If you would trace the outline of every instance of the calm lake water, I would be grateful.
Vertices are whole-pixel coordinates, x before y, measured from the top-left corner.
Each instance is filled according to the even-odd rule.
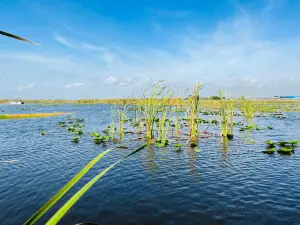
[[[255,119],[255,123],[264,129],[260,131],[253,131],[250,138],[256,140],[255,144],[247,143],[241,138],[242,134],[236,132],[235,138],[224,147],[217,136],[200,140],[200,153],[184,147],[182,152],[176,152],[172,147],[145,149],[122,163],[112,170],[89,190],[76,204],[61,221],[60,224],[75,224],[81,222],[92,222],[103,225],[161,225],[185,224],[210,225],[266,224],[273,225],[280,224],[295,225],[300,223],[300,147],[292,156],[282,156],[277,153],[273,155],[266,155],[260,152],[265,149],[265,140],[283,140],[300,139],[300,113],[286,113],[287,119],[275,119],[269,116]],[[0,139],[1,145],[0,160],[18,160],[13,163],[0,163],[0,224],[11,225],[22,224],[87,163],[102,151],[113,145],[108,143],[107,146],[95,145],[88,136],[88,132],[101,131],[111,122],[110,105],[81,105],[41,106],[34,105],[14,106],[0,105],[4,113],[33,113],[63,111],[75,113],[74,118],[85,118],[85,133],[78,144],[70,142],[72,135],[56,125],[61,121],[66,121],[66,116],[34,119],[0,120]],[[36,224],[42,224],[77,190],[105,167],[131,151],[119,149],[108,153],[74,188],[66,197]],[[143,143],[135,141],[125,141],[132,149]],[[30,111],[22,110],[19,108],[31,108],[36,110]],[[267,130],[268,125],[273,126],[274,130]],[[40,135],[41,130],[47,132],[45,136]],[[211,132],[218,133],[218,129],[212,128]]]

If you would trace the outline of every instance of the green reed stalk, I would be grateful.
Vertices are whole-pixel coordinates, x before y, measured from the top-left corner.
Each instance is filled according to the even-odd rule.
[[[220,135],[224,137],[227,137],[228,131],[228,119],[225,107],[225,102],[223,98],[223,94],[221,89],[218,90],[218,91],[220,99],[221,104],[220,111]]]
[[[248,120],[252,120],[254,117],[255,111],[255,107],[253,103],[249,100],[248,100],[243,96],[241,97],[242,101],[241,104],[240,109],[244,114],[245,118]]]
[[[228,93],[227,107],[228,115],[229,125],[229,129],[228,134],[233,135],[234,119],[234,101],[231,97],[230,99],[230,93]]]
[[[186,114],[188,117],[189,130],[190,140],[192,141],[196,140],[197,136],[197,125],[195,119],[198,120],[199,116],[199,111],[198,113],[199,105],[199,90],[200,90],[202,86],[200,83],[201,82],[197,82],[195,87],[193,95],[188,98],[188,108],[186,112]],[[200,132],[199,130],[198,132]]]
[[[149,141],[150,140],[154,138],[154,127],[155,119],[159,111],[164,111],[167,103],[172,97],[173,94],[172,91],[166,91],[166,86],[160,86],[161,81],[154,85],[153,87],[148,98],[144,97],[146,102],[144,106],[144,111],[143,111],[146,124],[146,137]]]

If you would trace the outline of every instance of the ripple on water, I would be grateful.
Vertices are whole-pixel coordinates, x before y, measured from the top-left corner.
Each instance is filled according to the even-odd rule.
[[[225,145],[221,144],[219,138],[202,139],[200,143],[200,154],[188,148],[181,152],[176,152],[170,147],[163,149],[145,149],[117,166],[83,196],[80,200],[63,219],[61,224],[73,224],[85,221],[95,222],[104,225],[123,224],[228,224],[232,225],[245,224],[300,224],[299,210],[300,204],[300,172],[299,168],[300,150],[291,156],[267,155],[260,153],[265,147],[265,140],[297,139],[300,129],[296,122],[300,117],[283,120],[278,120],[267,117],[254,119],[265,130],[251,133],[249,138],[257,140],[255,144],[245,144],[240,133],[236,133],[234,140]],[[4,121],[0,121],[1,159],[14,159],[18,162],[1,164],[0,182],[0,224],[21,224],[56,192],[90,160],[109,146],[94,145],[87,133],[95,130],[99,132],[110,122],[110,106],[76,105],[61,106],[29,106],[39,111],[62,111],[75,112],[74,117],[81,117],[85,119],[86,133],[77,145],[71,142],[72,135],[57,126],[58,121],[64,121],[66,117],[58,117]],[[118,149],[105,156],[64,199],[68,199],[76,190],[100,171],[130,151]],[[127,145],[132,148],[140,143],[131,141]],[[17,109],[9,108],[5,111],[19,113]],[[265,128],[271,124],[275,130],[270,131]],[[45,136],[40,135],[40,131],[47,131]],[[40,225],[45,223],[47,217],[41,220]],[[50,214],[62,204],[61,202]]]

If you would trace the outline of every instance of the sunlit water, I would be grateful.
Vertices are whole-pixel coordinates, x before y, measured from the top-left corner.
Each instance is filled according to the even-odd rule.
[[[81,222],[92,222],[103,225],[126,224],[138,225],[205,224],[227,225],[248,224],[284,224],[291,225],[300,223],[300,147],[292,156],[282,156],[277,153],[273,155],[266,155],[260,152],[265,149],[265,139],[280,140],[300,139],[300,114],[288,113],[286,119],[275,119],[271,117],[255,118],[255,123],[262,127],[263,131],[253,131],[250,138],[256,140],[255,144],[246,143],[237,131],[233,141],[228,141],[227,146],[222,145],[218,136],[200,140],[200,153],[184,146],[182,152],[175,152],[173,147],[145,149],[122,163],[112,170],[99,182],[94,185],[76,204],[61,221],[60,224],[75,224]],[[110,105],[92,106],[87,105],[47,106],[27,105],[21,106],[0,106],[4,113],[29,113],[64,111],[75,113],[74,117],[85,118],[85,133],[78,144],[70,142],[72,135],[56,125],[60,121],[66,121],[66,116],[32,119],[0,120],[0,139],[1,145],[0,160],[18,160],[11,163],[0,163],[0,224],[22,224],[44,203],[87,163],[99,153],[114,144],[94,145],[87,132],[100,131],[111,122]],[[36,224],[43,224],[77,190],[105,167],[131,151],[119,149],[105,156],[66,197]],[[126,141],[132,149],[143,143],[135,141]],[[20,108],[31,108],[36,110],[30,111],[20,110]],[[209,128],[211,132],[219,133],[217,128]],[[268,130],[267,125],[272,125],[275,130]],[[41,130],[47,132],[45,136],[40,135]]]

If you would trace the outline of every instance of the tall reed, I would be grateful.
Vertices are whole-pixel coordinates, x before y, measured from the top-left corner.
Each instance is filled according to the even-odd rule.
[[[200,98],[199,95],[199,91],[202,87],[201,83],[199,82],[197,82],[195,86],[193,91],[193,95],[189,96],[188,98],[188,102],[187,106],[186,115],[188,119],[189,131],[190,140],[193,141],[197,139],[197,132],[201,132],[199,131],[197,131],[197,124],[196,122],[199,118],[199,102]]]
[[[220,104],[220,135],[227,138],[228,130],[228,119],[226,109],[226,104],[224,99],[223,98],[223,93],[221,89],[218,90],[218,91],[220,99],[221,106]]]
[[[243,95],[241,98],[240,110],[242,111],[244,115],[247,120],[252,120],[254,118],[255,110],[255,105],[251,102],[253,101],[247,100]]]
[[[158,114],[159,111],[164,111],[167,105],[167,102],[172,98],[172,94],[173,94],[171,90],[167,90],[167,86],[161,86],[162,81],[160,81],[152,87],[152,91],[151,89],[150,92],[148,99],[145,95],[143,98],[145,101],[144,110],[143,110],[145,122],[146,124],[146,137],[149,141],[150,140],[154,138],[154,127],[155,119]]]
[[[233,133],[234,121],[234,100],[231,98],[230,93],[231,92],[228,92],[227,105],[227,110],[229,125],[228,123],[229,127],[228,135],[231,135],[228,137],[233,137]]]

